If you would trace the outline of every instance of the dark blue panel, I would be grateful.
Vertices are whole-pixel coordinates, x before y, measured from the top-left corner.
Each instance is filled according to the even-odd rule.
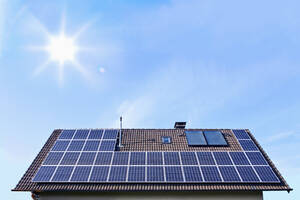
[[[70,142],[71,141],[66,140],[68,141],[64,141],[58,140],[54,145],[51,151],[65,151],[67,148]]]
[[[112,166],[110,171],[109,180],[109,181],[113,181],[124,182],[126,181],[127,169],[127,167],[123,166]]]
[[[181,157],[182,165],[198,165],[198,164],[195,152],[180,152]]]
[[[107,180],[109,169],[109,167],[105,166],[95,166],[92,171],[91,176],[89,182],[105,182]]]
[[[105,130],[104,134],[103,139],[116,139],[118,134],[118,130]]]
[[[165,167],[166,177],[166,181],[169,182],[183,182],[183,176],[182,172],[181,167],[173,166],[168,166],[170,167]]]
[[[44,162],[43,165],[58,165],[64,153],[62,152],[50,152]]]
[[[203,145],[207,145],[207,143],[204,136],[202,131],[185,131],[187,141],[188,145],[192,146]]]
[[[222,180],[218,171],[217,167],[213,166],[202,166],[201,168],[203,175],[205,181],[208,182],[221,182]]]
[[[237,169],[244,183],[245,182],[259,182],[259,180],[252,167],[248,166],[237,166]]]
[[[75,169],[71,178],[71,181],[82,182],[87,182],[89,177],[90,172],[92,167],[84,166],[77,166]]]
[[[201,182],[203,181],[199,167],[193,166],[184,166],[183,168],[186,181],[187,182]]]
[[[233,164],[230,158],[228,153],[226,152],[213,152],[215,159],[218,165],[233,165]]]
[[[162,152],[147,152],[147,165],[163,165]]]
[[[83,151],[97,151],[99,149],[100,141],[90,141],[88,140],[85,145]]]
[[[106,140],[102,140],[102,142],[101,142],[99,151],[113,151],[115,150],[116,142],[114,141]]]
[[[94,161],[96,154],[96,152],[82,152],[82,154],[80,156],[78,163],[78,165],[92,165]]]
[[[143,181],[144,183],[145,179],[145,167],[137,166],[133,166],[129,167],[128,181],[133,182],[139,182]]]
[[[38,171],[34,178],[33,177],[33,182],[49,182],[56,168],[55,166],[42,166]]]
[[[268,165],[268,164],[261,153],[259,152],[246,152],[247,156],[249,159],[252,165]]]
[[[180,165],[180,161],[179,154],[178,152],[164,152],[164,161],[165,165]]]
[[[145,157],[146,153],[144,152],[131,152],[130,159],[130,165],[145,165]]]
[[[232,130],[235,135],[237,139],[251,139],[248,134],[245,130]]]
[[[112,166],[113,165],[128,165],[129,153],[130,152],[115,152],[113,158]]]
[[[223,135],[220,131],[204,131],[204,135],[206,139],[208,145],[221,146],[227,145],[227,143]]]
[[[85,130],[77,130],[73,139],[86,139],[88,136],[89,130],[87,129],[83,129]]]
[[[63,165],[75,165],[79,157],[80,153],[78,152],[66,152],[60,164]]]
[[[237,172],[235,168],[231,166],[220,166],[219,169],[224,181],[227,182],[239,182],[241,181]]]
[[[83,140],[73,140],[70,144],[67,150],[68,151],[81,151],[84,145],[85,141]]]
[[[215,165],[215,162],[211,153],[212,152],[197,152],[197,154],[200,166],[201,165]]]
[[[52,182],[65,182],[69,180],[74,167],[72,166],[59,166],[56,171],[51,181]]]
[[[240,143],[242,147],[245,151],[258,151],[258,149],[255,144],[252,140],[239,140]]]
[[[164,172],[163,167],[162,167],[150,166],[152,167],[147,167],[147,181],[150,182],[164,182]]]
[[[102,129],[98,129],[96,130],[91,130],[90,134],[89,135],[88,139],[101,139],[103,134],[103,130]]]
[[[110,152],[99,152],[97,155],[95,163],[95,165],[109,165],[111,164],[112,154],[114,153]]]
[[[245,152],[229,152],[230,155],[235,165],[250,165],[250,164],[245,154],[243,153]]]
[[[261,180],[264,182],[280,182],[279,180],[272,170],[269,166],[256,166],[254,167]]]
[[[75,130],[63,130],[60,135],[59,138],[60,139],[72,139],[73,136],[75,132]]]

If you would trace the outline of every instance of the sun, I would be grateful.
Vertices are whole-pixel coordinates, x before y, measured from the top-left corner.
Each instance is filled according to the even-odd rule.
[[[58,76],[59,84],[63,85],[64,73],[66,66],[71,67],[75,69],[80,72],[83,76],[89,80],[91,79],[91,75],[79,62],[77,58],[79,52],[89,50],[90,48],[79,46],[77,43],[79,36],[89,27],[90,23],[83,26],[76,32],[72,35],[67,35],[65,31],[65,21],[63,17],[59,34],[51,34],[40,22],[41,28],[45,34],[47,41],[44,45],[36,46],[30,46],[30,49],[39,50],[47,52],[48,58],[45,62],[36,68],[33,75],[38,75],[47,68],[51,66],[51,67],[56,66],[58,72]]]
[[[79,49],[79,47],[75,44],[75,40],[71,37],[66,36],[64,33],[62,33],[56,36],[50,36],[49,43],[45,48],[48,53],[49,53],[50,59],[52,61],[58,62],[60,66],[63,66],[67,61],[71,62],[71,63],[75,61],[75,56]]]

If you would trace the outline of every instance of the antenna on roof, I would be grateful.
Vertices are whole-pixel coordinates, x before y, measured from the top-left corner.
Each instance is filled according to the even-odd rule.
[[[120,125],[119,138],[119,145],[117,146],[122,147],[121,140],[122,142],[122,116],[120,116]]]

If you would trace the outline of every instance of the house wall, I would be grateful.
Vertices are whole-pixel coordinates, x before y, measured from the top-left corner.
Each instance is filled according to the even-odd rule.
[[[229,192],[112,192],[92,193],[88,192],[82,193],[78,192],[68,193],[59,192],[39,193],[39,200],[138,200],[142,199],[147,200],[202,200],[246,200],[263,200],[263,195],[261,191],[253,192],[233,192],[227,191]]]

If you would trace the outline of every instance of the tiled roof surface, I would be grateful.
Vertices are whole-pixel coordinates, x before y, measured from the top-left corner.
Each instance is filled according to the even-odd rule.
[[[40,183],[32,182],[32,179],[58,137],[62,130],[55,130],[30,166],[13,191],[31,191],[35,192],[52,191],[200,191],[228,191],[251,191],[258,190],[262,191],[273,190],[292,190],[285,181],[277,169],[250,132],[247,129],[247,131],[279,178],[281,182],[272,184],[268,183],[238,183],[234,184],[230,183],[167,183]],[[183,135],[184,131],[183,129],[122,129],[122,141],[123,147],[120,148],[120,151],[225,151],[238,151],[242,150],[230,129],[218,129],[223,132],[226,139],[229,144],[227,147],[188,147],[185,136]],[[161,144],[161,136],[172,136],[172,144]],[[211,129],[204,129],[207,130],[213,130]]]

